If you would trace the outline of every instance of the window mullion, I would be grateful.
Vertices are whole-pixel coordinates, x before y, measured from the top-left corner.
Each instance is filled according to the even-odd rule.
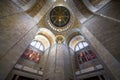
[[[80,45],[79,47],[80,42],[76,45],[78,45],[80,51]]]
[[[40,48],[42,45],[40,41],[39,49],[40,51]]]

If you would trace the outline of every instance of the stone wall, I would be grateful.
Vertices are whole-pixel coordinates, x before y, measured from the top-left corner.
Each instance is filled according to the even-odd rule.
[[[17,61],[26,48],[32,40],[36,33],[38,29],[38,26],[37,26],[35,21],[28,15],[24,12],[23,12],[21,8],[20,8],[16,5],[10,1],[9,0],[7,1],[1,0],[0,5],[0,80],[5,80],[6,77],[13,67],[14,65]]]
[[[119,56],[120,50],[119,52],[120,47],[118,46],[120,46],[119,42],[120,40],[119,35],[120,37],[120,26],[119,28],[120,24],[120,23],[110,20],[108,20],[108,19],[97,16],[94,16],[93,18],[83,25],[100,41],[110,52],[111,52],[114,57],[120,61],[120,57],[119,59],[120,55]],[[90,24],[92,25],[89,25]]]
[[[119,28],[120,24],[119,21],[120,16],[119,13],[120,15],[120,10],[118,4],[119,6],[120,1],[112,1],[104,7],[96,13],[99,13],[104,15],[109,17],[107,17],[96,15],[95,15],[90,19],[84,23],[82,29],[81,27],[81,31],[86,38],[91,43],[94,48],[98,53],[98,54],[102,60],[103,62],[111,72],[114,77],[118,80],[120,79],[120,68],[119,70],[120,64],[120,54],[119,56],[120,50],[120,43],[119,45],[120,37],[119,39],[120,33],[120,26]]]

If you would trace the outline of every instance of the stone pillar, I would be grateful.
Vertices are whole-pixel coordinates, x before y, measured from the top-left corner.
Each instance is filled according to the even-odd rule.
[[[53,46],[52,46],[49,51],[48,54],[47,60],[45,61],[47,61],[44,67],[44,80],[74,80],[74,75],[72,67],[72,64],[70,52],[68,49],[68,47],[62,44],[57,44]]]

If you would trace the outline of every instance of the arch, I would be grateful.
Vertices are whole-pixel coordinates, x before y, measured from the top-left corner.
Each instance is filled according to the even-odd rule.
[[[37,34],[38,35],[42,35],[48,39],[50,43],[50,45],[54,45],[56,43],[55,39],[56,39],[54,34],[49,30],[46,28],[40,28]]]
[[[93,12],[93,13],[97,11],[103,7],[109,2],[112,0],[82,0],[86,7],[92,12]]]
[[[75,36],[74,39],[73,37],[69,43],[69,47],[73,49],[73,51],[75,47],[79,42],[84,41],[84,37],[80,35]]]
[[[27,12],[29,15],[33,17],[36,16],[46,3],[48,1],[46,0],[36,0],[35,4],[30,8],[27,10]],[[31,0],[33,1],[35,0]]]
[[[37,35],[37,37],[36,35],[34,40],[40,41],[44,46],[44,49],[48,49],[46,48],[50,47],[50,42],[49,41],[45,36],[41,35]]]
[[[66,39],[66,44],[67,42],[68,46],[72,38],[74,38],[76,36],[81,35],[80,31],[77,27],[76,29],[73,29],[70,31],[65,35]]]
[[[44,51],[44,46],[41,41],[35,40],[35,39],[29,44],[35,48],[39,49],[40,51]]]
[[[37,0],[12,0],[12,1],[25,11],[30,9],[31,8],[36,4]]]
[[[83,1],[85,0],[73,0],[73,2],[74,2],[76,7],[82,15],[86,18],[90,17],[92,14],[92,13],[86,6]]]

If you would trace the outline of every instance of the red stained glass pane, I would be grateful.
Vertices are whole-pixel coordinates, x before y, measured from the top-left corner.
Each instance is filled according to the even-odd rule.
[[[79,61],[79,64],[81,64],[85,62],[89,61],[96,58],[96,55],[90,50],[86,51],[84,51],[79,53],[78,57]]]
[[[40,53],[37,52],[30,49],[26,49],[26,50],[22,56],[23,58],[33,61],[37,63],[40,61]]]

